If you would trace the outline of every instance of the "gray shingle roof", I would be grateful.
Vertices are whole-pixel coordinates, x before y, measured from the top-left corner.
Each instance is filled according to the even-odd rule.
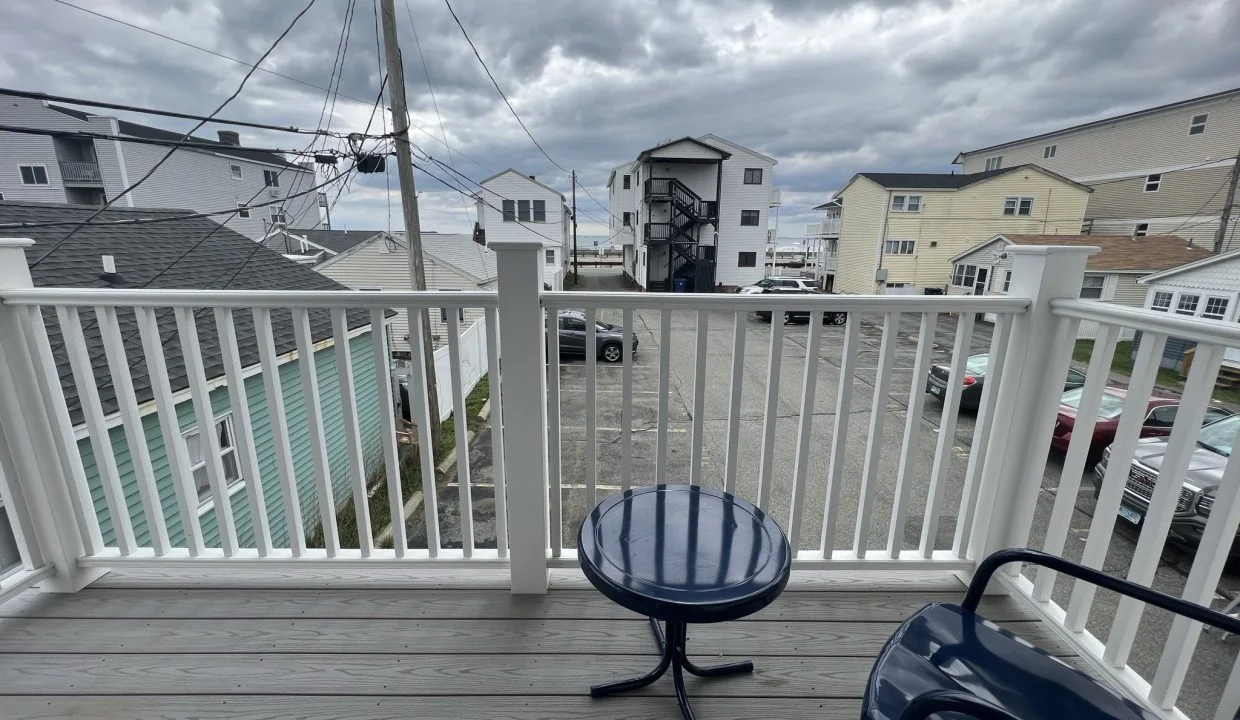
[[[968,174],[942,173],[897,173],[863,172],[860,175],[886,188],[931,189],[958,189],[989,178],[1009,172],[1013,167],[996,170]]]
[[[331,229],[327,230],[291,230],[292,234],[305,236],[309,241],[329,249],[337,253],[342,252],[372,237],[382,231],[374,230],[350,230]]]
[[[422,245],[424,254],[449,265],[472,277],[478,284],[484,284],[497,278],[496,255],[494,251],[473,241],[472,236],[464,234],[445,234],[423,232],[422,237]],[[405,233],[392,233],[401,243],[405,243]]]
[[[309,290],[343,290],[344,286],[204,217],[167,222],[83,228],[30,271],[36,287]],[[0,224],[19,222],[56,222],[85,220],[95,208],[53,204],[0,202]],[[139,404],[154,398],[133,309],[119,308],[119,322]],[[105,414],[116,411],[118,406],[93,310],[81,309],[84,334]],[[77,424],[82,421],[81,405],[54,311],[45,308],[44,317],[72,421]],[[173,393],[188,387],[173,311],[159,308],[156,313]],[[199,309],[195,315],[207,379],[223,375],[222,357],[212,311]],[[34,263],[67,234],[71,226],[0,229],[0,235],[34,238],[37,244],[27,250],[28,261]],[[251,312],[234,311],[242,367],[259,362]],[[290,310],[272,311],[276,354],[287,353],[295,348]],[[124,209],[105,210],[96,221],[105,222],[137,217],[171,217],[188,213],[183,210]],[[309,312],[312,337],[316,342],[331,336],[330,314],[325,309]],[[113,284],[101,279],[101,255],[113,255],[121,281]],[[368,312],[357,310],[348,314],[349,329],[369,325]]]

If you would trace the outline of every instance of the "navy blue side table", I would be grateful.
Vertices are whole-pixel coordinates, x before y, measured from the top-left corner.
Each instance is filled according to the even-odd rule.
[[[699,667],[689,660],[686,652],[687,624],[730,621],[750,615],[773,602],[786,586],[790,573],[791,552],[782,528],[763,511],[750,503],[718,490],[688,485],[659,485],[632,489],[606,499],[585,518],[578,535],[578,556],[584,574],[598,590],[621,606],[648,616],[663,654],[657,667],[642,677],[591,687],[592,698],[650,685],[671,668],[679,707],[685,720],[693,720],[693,713],[684,687],[683,670],[704,678],[753,671],[753,664],[749,660],[712,667]]]

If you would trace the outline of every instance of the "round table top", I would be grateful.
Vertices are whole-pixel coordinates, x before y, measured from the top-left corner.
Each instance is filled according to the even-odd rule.
[[[620,605],[656,619],[697,623],[725,621],[747,616],[771,603],[781,593],[789,578],[791,553],[786,537],[778,524],[760,509],[746,501],[714,489],[685,485],[658,485],[632,489],[607,498],[584,519],[578,537],[578,557],[584,573],[596,588]]]

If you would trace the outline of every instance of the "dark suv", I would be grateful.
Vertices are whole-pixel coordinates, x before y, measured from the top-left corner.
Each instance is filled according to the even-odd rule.
[[[761,294],[788,295],[821,294],[833,294],[804,289],[780,287],[768,287],[763,289]],[[783,322],[786,324],[792,322],[808,323],[810,314],[809,310],[790,310],[784,312]],[[847,319],[847,312],[825,312],[823,322],[828,325],[844,325]],[[772,318],[772,310],[758,310],[753,313],[762,321],[770,322]]]

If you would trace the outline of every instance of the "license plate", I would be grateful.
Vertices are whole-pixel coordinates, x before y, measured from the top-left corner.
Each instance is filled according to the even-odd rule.
[[[1121,505],[1118,510],[1118,516],[1133,524],[1139,524],[1142,519],[1142,514],[1134,509]]]
[[[942,397],[945,391],[944,388],[932,384],[929,389],[932,394],[936,396]]]

